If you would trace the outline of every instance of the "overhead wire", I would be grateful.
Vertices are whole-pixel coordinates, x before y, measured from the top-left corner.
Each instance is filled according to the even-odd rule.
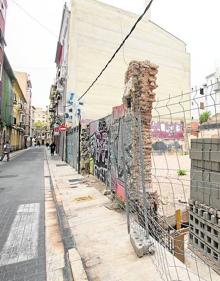
[[[16,1],[15,0],[11,0],[12,2],[13,3],[21,10],[30,18],[34,21],[50,34],[55,37],[57,38],[57,35],[52,31],[45,25],[41,23],[38,19],[33,16],[20,4]]]
[[[146,7],[144,11],[132,27],[130,31],[125,37],[124,39],[116,50],[112,56],[103,68],[95,79],[82,95],[78,98],[78,102],[80,100],[89,92],[96,82],[97,82],[104,72],[108,67],[115,57],[120,50],[131,35],[135,29],[137,25],[142,19],[151,6],[153,2],[153,0],[151,0],[147,6]]]

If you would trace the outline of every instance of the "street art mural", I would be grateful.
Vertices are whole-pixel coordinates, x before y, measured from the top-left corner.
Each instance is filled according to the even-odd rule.
[[[91,123],[90,126],[90,152],[94,162],[94,175],[99,179],[107,184],[107,186],[110,186],[110,179],[108,167],[109,163],[109,128],[111,120],[111,116],[110,116],[108,117],[107,117]]]
[[[151,130],[153,139],[175,140],[177,140],[179,141],[184,139],[184,124],[175,122],[174,123],[166,122],[152,121],[151,126]]]

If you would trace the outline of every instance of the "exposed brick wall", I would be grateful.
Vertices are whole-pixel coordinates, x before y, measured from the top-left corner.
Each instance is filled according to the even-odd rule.
[[[132,150],[133,154],[132,173],[132,182],[133,188],[138,189],[141,185],[141,170],[139,142],[138,121],[138,116],[140,116],[141,122],[141,126],[143,150],[144,168],[144,173],[146,188],[150,188],[152,184],[151,173],[151,163],[152,141],[151,132],[152,110],[152,106],[155,99],[155,94],[154,90],[157,88],[156,79],[157,81],[158,66],[154,64],[149,61],[132,61],[129,65],[128,69],[125,76],[125,83],[126,87],[125,92],[123,99],[127,114],[131,114],[133,119],[132,130]]]

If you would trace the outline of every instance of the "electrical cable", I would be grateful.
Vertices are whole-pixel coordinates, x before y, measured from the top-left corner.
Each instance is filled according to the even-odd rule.
[[[132,27],[130,31],[126,36],[114,53],[110,59],[106,64],[99,74],[87,89],[78,99],[78,101],[82,99],[90,90],[102,75],[106,69],[107,69],[109,65],[113,60],[117,54],[123,46],[127,40],[133,32],[135,29],[137,25],[142,19],[151,6],[153,0],[151,0],[147,6],[144,11]]]
[[[33,17],[27,10],[23,8],[24,7],[17,2],[18,1],[12,0],[11,0],[12,2],[13,3],[21,10],[30,18],[43,28],[45,30],[53,36],[57,38],[57,35],[46,26],[40,22],[37,18]]]

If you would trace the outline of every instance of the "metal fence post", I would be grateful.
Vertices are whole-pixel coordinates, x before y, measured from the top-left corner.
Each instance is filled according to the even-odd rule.
[[[141,128],[141,119],[140,110],[139,108],[138,117],[138,136],[139,150],[140,162],[141,182],[143,194],[144,215],[145,221],[146,238],[148,239],[149,237],[148,218],[147,212],[148,208],[147,195],[145,185],[145,169],[144,164],[143,147],[143,142]]]
[[[124,168],[124,184],[125,188],[126,204],[126,208],[127,226],[128,234],[130,234],[130,224],[129,207],[129,197],[127,183],[127,171],[125,157],[124,139],[124,120],[122,117],[121,122],[121,129],[122,127],[121,134],[121,142],[122,156],[122,160]]]

